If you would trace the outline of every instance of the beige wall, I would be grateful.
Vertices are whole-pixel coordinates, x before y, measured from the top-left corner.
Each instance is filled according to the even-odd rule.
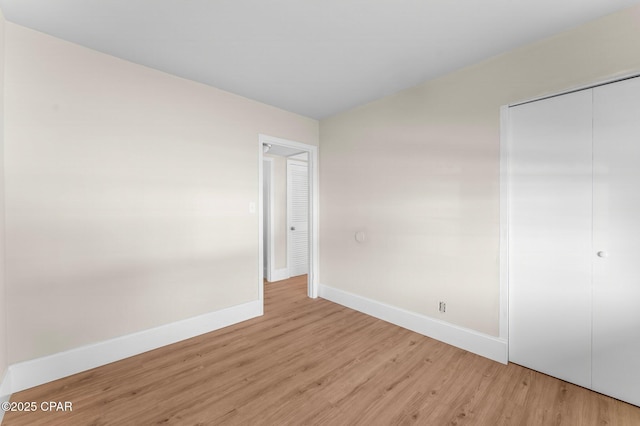
[[[640,6],[598,20],[546,40],[510,52],[321,122],[320,175],[320,233],[321,279],[323,284],[491,335],[498,335],[499,323],[499,109],[501,105],[634,72],[640,72]],[[356,244],[353,234],[362,229],[367,235],[366,243]],[[440,314],[437,310],[439,300],[447,301],[447,314]]]
[[[258,201],[258,133],[318,145],[318,122],[225,92],[123,61],[7,22],[6,27],[6,224],[9,363],[27,360],[258,299],[258,215],[249,213],[249,203]]]
[[[4,80],[5,44],[4,40],[5,26],[5,19],[0,9],[0,380],[2,380],[8,364],[7,359],[6,307],[5,290],[4,236],[4,169],[4,89]]]

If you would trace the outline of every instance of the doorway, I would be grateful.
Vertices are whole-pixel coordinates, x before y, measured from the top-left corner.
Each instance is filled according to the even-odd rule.
[[[298,263],[291,272],[296,274],[307,271],[307,297],[318,298],[318,215],[318,152],[316,146],[265,135],[259,135],[259,252],[259,300],[264,301],[264,278],[273,281],[288,278],[290,262],[291,245],[298,244]],[[282,257],[282,248],[277,248],[274,239],[276,220],[281,218],[275,218],[273,205],[278,197],[274,186],[276,163],[292,164],[297,176],[294,183],[298,190],[297,206],[293,206],[296,214],[287,213],[286,226],[287,254],[285,258],[288,268],[282,268],[282,259],[276,265],[274,255],[278,250]],[[306,198],[306,204],[300,205],[301,194]],[[300,238],[302,229],[306,229],[306,238]],[[300,264],[300,256],[306,259],[306,264]],[[306,175],[300,175],[306,169]],[[296,218],[295,224],[291,219]]]

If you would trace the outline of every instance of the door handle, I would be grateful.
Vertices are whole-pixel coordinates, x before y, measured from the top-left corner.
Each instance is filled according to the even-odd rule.
[[[604,251],[598,251],[597,254],[598,257],[604,258],[608,257],[608,253]]]
[[[295,226],[291,226],[290,229],[291,231],[295,231],[296,230]]]

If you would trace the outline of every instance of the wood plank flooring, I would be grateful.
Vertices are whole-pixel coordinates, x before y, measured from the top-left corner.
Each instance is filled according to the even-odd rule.
[[[293,425],[307,424],[330,425],[615,425],[640,425],[640,408],[610,398],[513,364],[505,366],[322,299],[311,300],[306,297],[306,276],[265,285],[265,315],[261,317],[15,394],[11,401],[69,401],[73,403],[73,412],[6,412],[3,425]]]

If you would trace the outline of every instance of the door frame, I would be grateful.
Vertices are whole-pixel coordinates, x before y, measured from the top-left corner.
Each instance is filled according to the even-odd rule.
[[[308,153],[309,193],[309,267],[307,286],[307,293],[310,298],[318,298],[319,276],[319,188],[318,147],[316,146],[267,135],[259,134],[258,139],[258,225],[259,250],[258,263],[259,281],[258,285],[260,302],[264,310],[264,228],[263,223],[264,219],[263,174],[263,161],[264,157],[263,144],[267,144],[296,149]]]
[[[512,141],[510,129],[509,109],[511,105],[504,105],[500,107],[500,162],[499,166],[500,170],[499,219],[499,338],[506,342],[506,362],[508,362],[509,356],[509,327],[509,250],[509,190],[510,174],[509,161]]]
[[[573,92],[596,87],[640,76],[639,72],[633,72],[599,80],[591,83],[576,86],[560,91],[518,101],[501,106],[499,112],[500,127],[499,148],[500,162],[499,195],[500,199],[499,204],[499,311],[499,338],[506,342],[506,357],[507,363],[509,358],[509,264],[508,250],[509,234],[509,217],[510,171],[509,162],[512,140],[509,113],[511,107],[552,97],[559,96]]]
[[[267,281],[271,281],[274,268],[273,256],[274,250],[274,242],[272,236],[274,226],[273,219],[274,199],[273,178],[273,159],[264,157],[262,162],[263,168],[267,164],[269,165],[269,169],[266,174],[264,168],[262,173],[263,181],[263,189],[262,196],[266,191],[267,197],[266,201],[263,198],[263,207],[262,212],[264,216],[266,211],[267,212],[262,221],[263,227],[266,220],[267,226],[263,230],[263,237],[266,241],[263,240],[262,246],[265,251],[262,255],[263,261],[265,257],[269,260],[266,265],[263,265],[264,277]],[[264,209],[267,204],[268,208]]]

